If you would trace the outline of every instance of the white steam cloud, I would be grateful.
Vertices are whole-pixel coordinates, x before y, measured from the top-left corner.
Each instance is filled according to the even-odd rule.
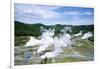
[[[82,37],[82,39],[87,39],[93,36],[94,35],[90,32],[85,33]]]
[[[64,33],[62,34],[57,35],[59,36],[55,36],[55,29],[48,29],[48,30],[43,27],[39,27],[41,28],[41,32],[42,32],[41,36],[38,36],[40,37],[36,39],[36,38],[31,36],[29,41],[27,42],[25,46],[27,47],[28,46],[38,46],[38,48],[36,52],[39,54],[43,53],[45,54],[40,55],[41,60],[42,59],[49,58],[53,58],[53,59],[59,56],[60,54],[60,53],[64,52],[64,48],[72,49],[72,45],[73,43],[72,38],[70,34],[66,33],[66,31],[68,31],[72,32],[71,28],[70,27],[66,28],[68,27],[63,27],[65,28],[60,31]],[[92,33],[90,32],[85,33],[81,38],[84,39],[89,39],[87,38],[92,37]],[[74,34],[74,36],[81,36],[82,35],[82,31],[81,30],[78,34]],[[49,47],[53,49],[52,50],[48,52],[43,52],[46,51]],[[79,53],[78,56],[80,56]]]
[[[82,35],[82,31],[80,31],[80,32],[74,35],[75,36],[81,36]]]
[[[34,38],[36,37],[30,37],[30,39],[26,44],[25,46],[27,47],[28,46],[34,46],[38,45],[40,47],[37,49],[37,53],[40,53],[44,51],[49,47],[52,47],[53,49],[54,50],[50,52],[46,52],[43,56],[42,54],[41,59],[48,57],[46,58],[52,58],[57,57],[62,51],[63,53],[63,48],[67,47],[65,48],[71,48],[72,43],[71,39],[71,35],[65,32],[67,31],[71,31],[71,28],[67,27],[69,28],[65,27],[63,30],[63,34],[61,34],[58,36],[54,36],[55,32],[55,29],[50,29],[48,30],[42,27],[41,28],[42,33],[41,36],[40,35],[39,39]]]

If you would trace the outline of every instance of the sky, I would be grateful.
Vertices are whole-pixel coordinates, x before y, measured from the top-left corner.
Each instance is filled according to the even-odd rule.
[[[15,3],[14,12],[15,16],[14,14],[14,19],[17,21],[29,24],[41,23],[47,25],[53,25],[57,24],[68,25],[90,25],[94,23],[94,9],[92,8],[74,7],[70,6],[59,6],[45,5],[29,4],[21,4]]]

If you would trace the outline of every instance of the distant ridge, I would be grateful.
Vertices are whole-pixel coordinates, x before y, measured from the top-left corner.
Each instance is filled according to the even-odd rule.
[[[43,27],[47,29],[52,28],[56,29],[55,30],[55,34],[61,33],[61,31],[59,31],[65,27],[71,27],[72,28],[72,32],[68,32],[72,34],[78,33],[81,29],[81,31],[86,32],[88,31],[93,32],[94,30],[94,25],[82,25],[78,26],[68,25],[63,25],[59,24],[53,25],[45,25],[41,23],[29,24],[24,23],[17,21],[15,21],[15,36],[31,36],[29,35],[34,36],[40,36],[41,34],[40,27]]]

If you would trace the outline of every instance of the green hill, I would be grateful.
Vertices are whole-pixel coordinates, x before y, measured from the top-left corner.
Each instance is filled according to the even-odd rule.
[[[30,24],[26,24],[21,22],[15,21],[15,36],[37,36],[41,35],[40,27],[43,27],[47,29],[52,28],[56,29],[55,30],[55,35],[59,34],[60,32],[61,34],[61,29],[63,29],[65,27],[71,27],[72,31],[73,32],[65,31],[71,33],[69,34],[74,34],[79,32],[80,30],[84,32],[83,33],[90,31],[90,32],[95,33],[93,32],[94,30],[94,25],[82,25],[78,26],[66,25],[56,24],[58,25],[44,25],[41,23]]]

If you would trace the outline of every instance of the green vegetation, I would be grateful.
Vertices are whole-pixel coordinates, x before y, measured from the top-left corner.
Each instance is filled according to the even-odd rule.
[[[51,25],[44,25],[40,23],[32,24],[27,24],[16,21],[15,22],[15,36],[40,36],[41,34],[40,27],[43,27],[47,29],[52,28],[56,29],[55,30],[55,35],[59,34],[60,32],[61,34],[61,29],[63,29],[65,27],[71,27],[72,28],[72,32],[66,31],[67,32],[71,33],[72,34],[79,33],[80,30],[84,33],[89,31],[93,33],[94,29],[94,25],[85,25],[77,26],[67,25],[63,25],[59,24],[50,26]]]
[[[70,49],[65,48],[63,53],[61,53],[59,57],[56,58],[54,62],[52,62],[52,59],[49,59],[41,60],[39,56],[35,53],[37,50],[39,46],[27,47],[24,46],[29,39],[30,36],[34,36],[36,38],[41,35],[42,31],[41,33],[40,28],[41,26],[47,29],[52,28],[56,29],[55,30],[55,35],[59,35],[58,34],[63,32],[59,31],[65,27],[71,27],[72,31],[73,32],[67,31],[65,31],[71,34],[73,36],[73,34],[79,33],[81,29],[82,32],[83,30],[83,33],[90,31],[91,32],[94,34],[94,25],[85,25],[77,26],[67,25],[63,25],[59,24],[50,26],[44,25],[40,23],[32,24],[27,24],[16,21],[15,22],[15,49],[14,47],[15,51],[14,49],[15,53],[14,51],[15,59],[15,65],[22,65],[37,64],[42,64],[46,63],[44,64],[53,63],[57,63],[72,62],[90,61],[93,61],[94,59],[94,37],[92,37],[88,39],[82,40],[80,36],[78,37],[73,37],[73,41],[75,43],[71,46],[74,48]],[[75,52],[79,52],[82,56],[86,56],[85,58],[83,57],[66,57],[67,54],[71,54],[75,51]],[[31,52],[32,54],[32,58],[31,58],[27,60],[25,58],[25,52]],[[48,52],[50,51],[49,47],[46,51],[43,52]]]
[[[95,32],[93,32],[94,30],[94,25],[84,25],[78,26],[64,25],[60,25],[60,24],[49,26],[38,23],[34,24],[27,24],[16,21],[15,20],[15,42],[15,46],[21,46],[25,44],[29,39],[28,38],[29,36],[33,36],[37,37],[41,35],[42,32],[40,31],[40,27],[43,27],[47,29],[52,28],[56,29],[55,30],[55,35],[59,35],[57,34],[62,33],[61,30],[62,29],[65,27],[71,27],[72,28],[72,32],[66,31],[67,32],[71,34],[74,34],[79,33],[80,30],[84,33],[89,31],[93,33]],[[91,41],[94,41],[94,37],[92,37],[88,39]],[[18,37],[16,37],[16,36],[20,36]],[[25,36],[27,37],[22,37]]]
[[[16,36],[17,39],[20,39],[20,41],[17,41],[19,42],[19,46],[15,46],[15,58],[16,56],[15,61],[15,65],[22,65],[37,64],[44,64],[55,63],[59,63],[72,62],[76,62],[89,61],[93,61],[94,59],[94,49],[93,42],[88,40],[83,40],[79,38],[81,37],[75,38],[74,37],[73,42],[75,40],[73,47],[73,49],[69,49],[65,48],[63,53],[61,53],[61,54],[58,58],[57,57],[53,63],[52,60],[53,59],[49,59],[41,60],[39,56],[35,54],[31,55],[33,56],[29,61],[28,59],[26,63],[24,58],[25,58],[24,54],[25,56],[25,52],[29,52],[34,53],[36,52],[39,46],[27,47],[24,46],[26,42],[24,42],[24,44],[20,42],[21,41],[26,40],[26,41],[29,40],[29,36]],[[82,55],[87,57],[86,58],[82,57],[66,57],[67,54],[70,54],[74,52],[74,51],[78,52]],[[47,49],[47,50],[43,52],[48,52],[51,50]]]

